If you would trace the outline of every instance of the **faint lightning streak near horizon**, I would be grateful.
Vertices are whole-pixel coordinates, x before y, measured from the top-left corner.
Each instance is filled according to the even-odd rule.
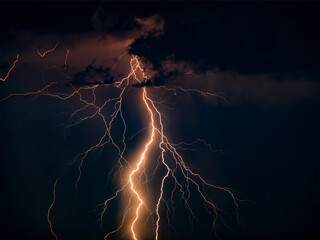
[[[12,66],[9,70],[4,78],[0,78],[0,82],[1,81],[5,82],[9,76],[11,72],[14,68],[19,59],[20,55],[19,57],[19,54],[16,54],[16,60],[14,61]]]
[[[50,214],[53,207],[55,203],[56,199],[56,186],[60,178],[60,177],[56,179],[54,184],[53,191],[53,199],[51,204],[48,210],[47,215],[47,221],[49,222],[50,230],[52,234],[55,238],[57,240],[58,240],[58,238],[54,231],[53,232],[53,228],[52,223],[50,219]]]
[[[67,68],[67,62],[70,50],[69,52],[69,49],[64,46],[63,46],[66,50],[66,52],[64,64],[64,69],[66,72]]]
[[[43,52],[44,53],[40,53],[40,52],[41,51],[37,50],[38,55],[43,58],[44,56],[45,58],[45,55],[55,50],[56,50],[57,46],[61,43],[60,42],[56,43],[56,44],[53,48]]]
[[[39,90],[30,92],[22,93],[14,93],[10,94],[7,96],[1,99],[0,98],[0,102],[4,101],[14,96],[24,96],[35,95],[39,94],[43,92],[53,85],[56,84],[57,84],[57,82],[53,82],[47,85],[43,88]]]

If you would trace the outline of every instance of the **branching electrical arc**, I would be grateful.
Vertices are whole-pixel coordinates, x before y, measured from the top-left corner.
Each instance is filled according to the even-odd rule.
[[[196,219],[190,199],[195,193],[201,198],[205,209],[213,218],[212,222],[213,230],[217,236],[215,227],[218,220],[228,227],[221,215],[223,211],[209,193],[213,191],[220,191],[230,197],[233,203],[236,220],[239,222],[238,210],[240,201],[229,188],[214,185],[205,180],[201,175],[190,168],[182,156],[181,151],[191,149],[194,144],[198,143],[212,151],[216,151],[202,139],[197,139],[192,143],[185,142],[175,143],[171,142],[165,128],[163,120],[164,115],[160,109],[162,103],[154,100],[148,89],[153,87],[146,86],[147,81],[151,80],[142,66],[138,56],[132,55],[129,64],[129,73],[124,77],[110,84],[98,84],[87,86],[74,86],[70,84],[73,91],[69,94],[49,91],[57,82],[52,82],[40,89],[34,91],[22,93],[13,93],[1,99],[0,103],[14,96],[43,95],[65,101],[72,98],[77,99],[83,105],[70,114],[66,127],[73,127],[93,118],[98,118],[102,121],[104,129],[94,145],[90,146],[87,150],[76,155],[72,161],[73,164],[78,164],[78,177],[75,183],[75,189],[77,190],[81,177],[83,164],[90,153],[102,148],[107,144],[113,145],[117,152],[117,161],[115,166],[110,170],[109,174],[121,174],[121,186],[101,204],[96,207],[101,208],[100,221],[102,227],[107,213],[109,204],[113,201],[117,201],[123,195],[129,196],[126,200],[125,207],[119,210],[121,219],[116,228],[105,233],[104,240],[121,231],[130,238],[136,240],[144,238],[139,226],[146,222],[151,221],[154,227],[153,235],[156,240],[161,239],[161,225],[165,224],[175,230],[172,220],[174,213],[175,195],[179,195],[187,210],[191,219]],[[141,149],[136,158],[130,160],[126,156],[127,147],[126,142],[127,125],[123,110],[124,96],[134,84],[140,84],[142,88],[139,88],[141,99],[148,123],[143,130],[148,130],[149,134],[143,142]],[[55,179],[53,187],[53,198],[47,213],[47,220],[53,237],[57,240],[59,235],[55,229],[52,213],[56,200],[56,190],[62,177]],[[119,91],[118,95],[105,101],[102,105],[97,103],[97,90],[106,85],[110,85]],[[161,88],[175,94],[182,92],[186,94],[193,92],[204,97],[217,97],[225,99],[219,95],[194,89],[185,89],[181,87],[169,88],[165,86],[153,86],[156,90]],[[159,178],[157,189],[153,194],[158,194],[153,204],[145,194],[148,184],[155,178]],[[118,119],[123,124],[122,141],[114,140],[111,130]],[[57,43],[53,48],[43,52],[37,51],[40,57],[44,57],[49,53],[54,51],[60,43]],[[66,53],[64,67],[66,71],[69,53],[69,49],[64,46]],[[112,113],[106,117],[103,110],[108,107],[112,109]],[[2,81],[6,80],[19,58],[17,54],[17,58],[7,75]],[[91,93],[93,97],[92,101],[86,100],[85,93]],[[92,108],[91,113],[81,117],[79,113],[83,113]],[[174,182],[174,187],[168,187],[169,180]],[[165,209],[167,214],[162,214]],[[154,169],[148,169],[151,165]],[[153,156],[156,151],[157,157]]]

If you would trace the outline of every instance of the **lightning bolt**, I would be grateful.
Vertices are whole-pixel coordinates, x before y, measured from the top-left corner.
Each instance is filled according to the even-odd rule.
[[[44,57],[49,53],[55,50],[56,50],[56,49],[60,43],[59,41],[58,44],[57,42],[53,48],[43,52],[44,53],[40,53],[40,52],[41,51],[37,50],[38,55],[43,58]]]
[[[53,227],[52,223],[50,219],[50,214],[53,207],[55,203],[56,199],[56,187],[58,182],[60,178],[57,178],[54,184],[53,189],[53,198],[52,203],[51,203],[47,213],[47,220],[49,224],[51,233],[55,238],[57,240],[58,240],[58,238],[53,229]]]
[[[153,143],[154,139],[155,132],[154,119],[153,113],[148,103],[148,99],[146,95],[146,89],[144,86],[143,91],[143,100],[150,115],[151,125],[151,134],[150,139],[146,145],[145,146],[144,150],[141,155],[141,157],[137,164],[135,169],[130,173],[129,180],[131,186],[130,187],[133,193],[135,194],[139,201],[139,205],[136,209],[136,216],[133,221],[131,225],[131,229],[132,235],[135,240],[137,240],[137,238],[134,230],[134,226],[139,217],[139,211],[141,207],[143,204],[143,200],[135,188],[135,184],[134,184],[132,179],[135,174],[140,170],[140,166],[143,162],[145,160],[145,156],[148,150],[150,145]]]
[[[163,222],[161,210],[166,207],[168,225],[175,230],[170,220],[170,212],[174,213],[174,195],[179,194],[189,214],[190,221],[197,219],[191,205],[190,198],[194,195],[193,188],[203,201],[203,207],[213,218],[212,224],[214,232],[218,236],[215,227],[219,218],[224,226],[229,227],[223,219],[221,213],[223,212],[208,192],[220,191],[228,195],[234,203],[234,209],[237,221],[239,222],[238,209],[238,199],[230,189],[212,184],[205,180],[201,175],[190,168],[179,151],[188,150],[196,143],[201,144],[213,151],[213,148],[202,139],[198,139],[190,143],[183,142],[179,143],[172,143],[166,134],[163,119],[164,114],[159,110],[163,103],[153,100],[152,95],[148,89],[157,89],[161,88],[168,92],[189,94],[193,92],[199,94],[205,98],[210,97],[217,97],[227,101],[223,96],[194,89],[184,89],[180,87],[169,88],[165,86],[159,87],[147,87],[147,83],[151,80],[139,61],[138,57],[133,55],[129,62],[129,72],[125,77],[111,84],[98,84],[78,87],[71,85],[71,93],[51,92],[50,88],[58,82],[53,82],[38,90],[24,93],[13,93],[0,100],[1,102],[15,96],[42,95],[65,101],[76,98],[82,105],[71,113],[64,127],[68,128],[76,126],[90,119],[96,119],[102,122],[104,130],[96,143],[89,147],[83,152],[76,155],[70,164],[78,164],[78,177],[75,183],[76,191],[81,179],[83,165],[90,153],[102,148],[107,144],[111,144],[117,151],[117,161],[114,167],[110,170],[109,175],[113,173],[120,176],[121,185],[113,195],[97,206],[102,208],[100,219],[101,226],[103,226],[103,219],[110,202],[118,199],[121,195],[128,196],[126,206],[122,212],[122,216],[119,226],[115,229],[106,233],[104,239],[106,240],[110,235],[115,234],[127,226],[132,239],[136,240],[140,239],[138,223],[144,220],[146,224],[150,220],[154,225],[154,238],[158,240],[161,234],[160,227]],[[148,116],[149,125],[137,133],[149,129],[148,139],[143,145],[137,159],[130,161],[125,157],[127,148],[126,141],[127,125],[122,111],[125,95],[132,85],[137,83],[141,85],[141,98],[144,109]],[[149,191],[148,184],[154,178],[156,174],[161,175],[158,196],[155,202],[148,201],[143,188]],[[98,104],[96,90],[102,88],[111,87],[118,91],[118,95]],[[50,214],[56,199],[56,186],[60,178],[56,178],[53,189],[53,200],[48,210],[47,217],[53,237],[58,240],[57,236],[53,230]],[[112,135],[112,130],[114,123],[119,120],[123,126],[121,141],[116,141]],[[55,50],[59,43],[55,47],[43,53],[37,52],[42,57]],[[104,110],[108,107],[112,109],[112,114],[104,115]],[[166,183],[170,179],[174,181],[174,187],[170,188]],[[69,51],[66,47],[65,66],[66,70]],[[148,163],[157,163],[153,169],[149,169]],[[89,92],[94,99],[86,100]],[[164,175],[159,169],[161,165],[165,170]],[[157,159],[153,155],[156,150],[159,154]],[[168,191],[170,198],[164,197]],[[85,114],[90,109],[91,114]]]
[[[13,64],[7,73],[7,74],[4,78],[0,78],[0,82],[1,81],[5,82],[9,76],[11,72],[15,67],[15,66],[19,59],[19,54],[16,54],[16,59],[13,63]]]
[[[156,142],[155,137],[157,134],[160,138],[158,146],[161,152],[160,157],[162,165],[166,167],[166,172],[161,180],[160,189],[160,194],[157,201],[156,206],[154,211],[150,211],[150,214],[155,213],[156,215],[155,239],[159,240],[159,230],[161,217],[160,214],[160,206],[162,201],[168,206],[167,202],[163,197],[165,189],[165,183],[167,178],[171,176],[175,182],[175,187],[171,194],[171,200],[173,203],[173,193],[176,189],[177,184],[180,188],[180,191],[185,202],[187,208],[193,216],[193,212],[189,203],[189,199],[191,195],[190,190],[190,184],[195,185],[205,204],[206,204],[212,207],[215,217],[213,221],[213,228],[219,218],[225,224],[220,215],[218,206],[208,197],[204,187],[223,191],[230,195],[235,205],[235,208],[237,221],[239,220],[238,213],[238,200],[228,188],[216,186],[209,183],[202,178],[200,174],[196,173],[187,167],[182,157],[178,152],[175,146],[186,145],[191,145],[187,143],[173,144],[169,142],[168,138],[164,133],[164,127],[162,121],[162,114],[156,106],[154,101],[148,96],[147,88],[144,86],[142,89],[142,97],[145,107],[149,114],[150,118],[150,124],[151,132],[149,141],[145,145],[144,149],[141,154],[138,162],[135,168],[131,170],[128,182],[110,198],[104,202],[104,209],[101,216],[101,222],[108,203],[112,200],[118,197],[119,193],[123,191],[130,185],[130,189],[133,195],[135,195],[138,202],[138,204],[135,209],[135,214],[130,226],[131,234],[134,240],[138,239],[137,234],[135,230],[135,226],[139,219],[142,206],[144,206],[143,194],[136,189],[140,182],[134,182],[132,177],[140,172],[140,176],[145,173],[145,169],[140,166],[146,162],[146,155],[151,145]],[[133,73],[134,79],[140,83],[140,84],[146,82],[148,78],[135,55],[131,60],[134,60],[135,65],[131,64],[131,73]],[[177,89],[186,93],[195,92],[200,94],[205,97],[212,96],[224,98],[216,94],[205,92],[195,89],[185,89],[178,87]],[[183,180],[187,182],[185,191],[183,190],[183,186],[176,175],[176,174],[179,169],[185,179]],[[168,161],[165,157],[166,151],[171,154],[175,164],[174,168],[170,168]],[[110,235],[120,230],[123,226],[123,220],[122,224],[115,230],[109,233],[105,236],[105,240]],[[144,82],[139,80],[137,76],[137,70],[141,71]],[[198,139],[195,141],[205,143],[203,139]],[[127,208],[124,213],[124,218],[128,211],[128,210]],[[212,146],[205,144],[208,147],[212,150]],[[156,123],[156,118],[157,116],[158,122]],[[172,90],[167,88],[166,88],[166,90]]]
[[[64,47],[66,51],[65,59],[64,64],[64,68],[66,71],[67,67],[67,64],[69,53],[70,52],[69,49],[64,46]]]

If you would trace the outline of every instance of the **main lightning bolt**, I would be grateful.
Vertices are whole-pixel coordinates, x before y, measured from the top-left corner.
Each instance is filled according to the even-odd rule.
[[[145,169],[140,166],[146,162],[146,155],[151,144],[155,143],[155,135],[159,135],[160,139],[158,143],[158,147],[161,152],[160,156],[161,162],[166,169],[166,173],[161,180],[160,189],[160,193],[154,211],[150,211],[150,214],[155,213],[156,217],[155,239],[159,240],[160,212],[160,206],[162,201],[168,206],[167,202],[163,197],[165,189],[165,182],[167,178],[171,176],[179,187],[187,208],[193,216],[193,212],[188,201],[191,195],[189,185],[194,184],[203,200],[207,205],[211,206],[215,215],[213,225],[214,227],[219,217],[223,221],[219,212],[220,209],[217,206],[207,195],[205,188],[217,189],[225,192],[230,195],[235,205],[236,215],[238,220],[238,206],[237,199],[232,192],[228,188],[216,186],[209,183],[202,178],[200,174],[193,172],[185,163],[182,157],[178,152],[175,146],[188,145],[188,143],[173,144],[169,142],[168,138],[164,133],[164,127],[162,121],[162,115],[155,103],[148,95],[146,86],[142,86],[142,97],[145,107],[149,114],[150,118],[150,124],[151,132],[149,141],[146,144],[139,160],[135,168],[131,172],[129,176],[129,181],[110,198],[104,202],[104,208],[101,217],[101,222],[108,203],[112,200],[118,197],[119,193],[123,191],[130,185],[130,189],[133,195],[135,195],[138,202],[133,220],[130,228],[133,239],[137,240],[138,238],[135,230],[135,226],[140,216],[139,214],[142,206],[144,205],[143,194],[137,190],[137,187],[140,183],[142,174],[146,174]],[[144,71],[135,55],[131,60],[136,64],[131,64],[131,70],[130,74],[133,73],[134,79],[143,85],[144,82],[138,79],[137,74],[137,70],[142,72],[143,81],[148,81],[148,77],[144,72]],[[177,89],[187,93],[194,91],[194,92],[199,93],[203,96],[220,96],[206,92],[203,92],[196,89],[185,89],[178,87]],[[185,192],[183,186],[176,175],[176,174],[179,169],[187,183]],[[171,168],[165,157],[165,152],[169,152],[172,156],[175,166]],[[105,240],[110,235],[120,230],[123,226],[123,220],[122,224],[115,230],[109,233],[105,236]],[[137,174],[140,170],[140,179],[137,183],[133,181],[133,176]],[[171,193],[171,200],[173,203],[173,193],[176,189],[176,186]],[[128,211],[128,207],[124,212],[124,218]],[[203,142],[208,146],[202,139],[198,139],[198,141]],[[158,120],[156,124],[156,116]]]
[[[174,210],[174,194],[178,191],[190,215],[190,219],[196,218],[190,202],[192,194],[192,185],[203,201],[205,210],[213,216],[213,231],[219,218],[228,228],[221,215],[222,211],[209,195],[208,191],[221,191],[230,196],[233,202],[237,221],[239,221],[238,212],[238,200],[230,189],[214,185],[205,180],[200,174],[193,171],[186,163],[179,150],[190,149],[193,144],[199,143],[212,150],[211,146],[202,139],[198,139],[191,143],[172,143],[166,134],[163,122],[163,115],[159,107],[162,103],[153,100],[148,90],[147,83],[151,79],[145,72],[137,56],[132,56],[129,63],[130,70],[127,76],[111,84],[96,84],[92,86],[75,87],[71,84],[72,92],[68,94],[50,91],[50,87],[58,83],[54,82],[46,85],[42,89],[24,93],[13,93],[0,100],[1,102],[15,96],[42,95],[52,97],[64,101],[74,98],[79,100],[82,106],[70,114],[65,127],[73,127],[93,118],[99,119],[103,124],[104,130],[96,143],[74,157],[72,164],[79,162],[78,167],[79,174],[75,184],[77,190],[81,177],[83,164],[91,152],[101,149],[107,144],[113,145],[117,151],[118,158],[116,164],[111,170],[109,174],[114,172],[121,176],[122,182],[120,188],[110,197],[98,206],[102,206],[100,217],[101,226],[109,203],[122,195],[130,195],[123,212],[120,224],[116,229],[109,232],[104,236],[105,240],[112,234],[117,233],[127,225],[132,239],[137,240],[142,233],[138,233],[138,223],[143,220],[147,222],[151,219],[154,226],[154,239],[159,240],[160,226],[163,222],[161,212],[162,206],[167,208],[167,221],[169,226],[174,228],[170,221],[169,212]],[[132,161],[127,160],[125,156],[126,150],[126,137],[127,125],[122,111],[125,94],[133,84],[141,84],[141,97],[144,108],[148,115],[149,128],[149,136],[136,160]],[[158,171],[161,164],[164,168],[165,172],[160,179],[159,194],[154,205],[148,201],[142,188],[144,185],[148,190],[148,184]],[[118,95],[105,101],[100,106],[97,102],[97,89],[105,86],[113,87],[119,91]],[[164,91],[173,92],[176,96],[180,91],[188,95],[191,91],[206,97],[214,97],[225,98],[218,95],[194,89],[184,89],[180,87],[170,88],[163,86]],[[53,200],[48,210],[47,217],[52,235],[57,240],[58,238],[53,229],[51,218],[51,212],[56,200],[56,186],[60,177],[54,182],[53,193]],[[111,132],[113,125],[119,119],[123,126],[122,137],[121,141],[115,141]],[[155,168],[148,174],[147,162],[152,164],[155,160],[157,164]],[[37,52],[42,57],[55,50],[59,44],[58,42],[53,48],[43,53]],[[170,178],[174,181],[174,188],[169,189],[165,182]],[[103,114],[103,110],[110,106],[113,110],[111,114],[107,116]],[[151,153],[151,147],[160,152],[158,158],[154,158]],[[66,70],[69,51],[66,47],[65,66]],[[86,99],[87,93],[91,93],[94,98],[90,101]],[[92,113],[83,117],[79,116],[90,109]],[[142,209],[149,213],[146,218],[142,213]],[[165,198],[165,192],[169,192],[170,198]],[[128,172],[127,177],[123,178],[124,172]],[[153,87],[157,89],[161,87]]]
[[[136,209],[136,215],[131,225],[131,229],[132,235],[135,240],[137,240],[137,238],[134,230],[134,226],[139,217],[139,211],[141,207],[143,204],[143,200],[135,188],[135,185],[132,178],[140,169],[140,165],[142,164],[145,159],[145,156],[148,150],[150,145],[153,143],[154,139],[155,132],[154,119],[153,113],[148,103],[148,99],[146,95],[146,89],[144,86],[143,91],[143,100],[150,115],[151,125],[151,134],[150,139],[146,145],[144,150],[141,155],[141,157],[138,162],[135,169],[130,173],[129,180],[131,186],[130,187],[133,193],[135,194],[139,201],[139,205]]]

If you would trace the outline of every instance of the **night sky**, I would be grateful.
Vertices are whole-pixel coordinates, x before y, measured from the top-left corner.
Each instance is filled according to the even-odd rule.
[[[141,108],[139,93],[146,87],[164,115],[164,127],[172,142],[192,142],[197,139],[202,138],[217,151],[211,151],[200,144],[193,145],[196,151],[183,151],[185,162],[213,184],[229,187],[239,199],[240,225],[236,221],[233,205],[229,197],[214,191],[211,196],[225,210],[224,219],[232,231],[220,222],[216,230],[221,240],[237,239],[308,240],[320,239],[320,164],[320,70],[320,2],[214,1],[192,2],[174,1],[56,1],[32,2],[0,1],[0,78],[5,77],[18,53],[21,57],[5,82],[0,81],[0,100],[13,93],[24,93],[41,89],[53,81],[59,83],[50,91],[68,93],[75,87],[101,85],[97,93],[99,103],[115,96],[115,90],[104,85],[112,84],[129,73],[130,55],[137,55],[151,79],[145,84],[132,84],[123,104],[123,114],[127,124],[127,157],[134,156],[147,136],[148,116]],[[78,162],[71,164],[74,157],[96,143],[103,130],[100,120],[93,118],[74,127],[64,128],[70,114],[82,105],[75,99],[64,101],[40,95],[16,96],[0,102],[0,222],[0,239],[53,239],[47,220],[47,212],[53,197],[53,185],[57,177],[63,176],[56,189],[56,203],[52,211],[51,219],[59,239],[95,240],[104,238],[105,234],[118,226],[121,203],[113,202],[104,218],[103,228],[98,224],[101,208],[96,207],[119,188],[119,179],[111,176],[108,181],[108,174],[116,162],[117,154],[113,146],[107,145],[89,154],[83,165],[81,179],[76,192],[75,185],[78,175]],[[203,208],[203,201],[196,195],[190,199],[198,219],[189,225],[189,213],[183,205],[175,207],[175,231],[167,226],[166,215],[161,221],[159,239],[217,239],[212,229],[212,218]],[[217,94],[216,97],[204,97],[196,92],[166,91],[163,88],[192,89]],[[121,140],[122,126],[118,120],[113,131],[116,140]],[[43,58],[36,53],[51,48],[59,42],[57,49]],[[64,71],[65,47],[70,50],[67,68]],[[130,235],[112,235],[109,239],[131,239]],[[147,225],[140,232],[151,232]],[[159,193],[155,186],[152,193]]]

